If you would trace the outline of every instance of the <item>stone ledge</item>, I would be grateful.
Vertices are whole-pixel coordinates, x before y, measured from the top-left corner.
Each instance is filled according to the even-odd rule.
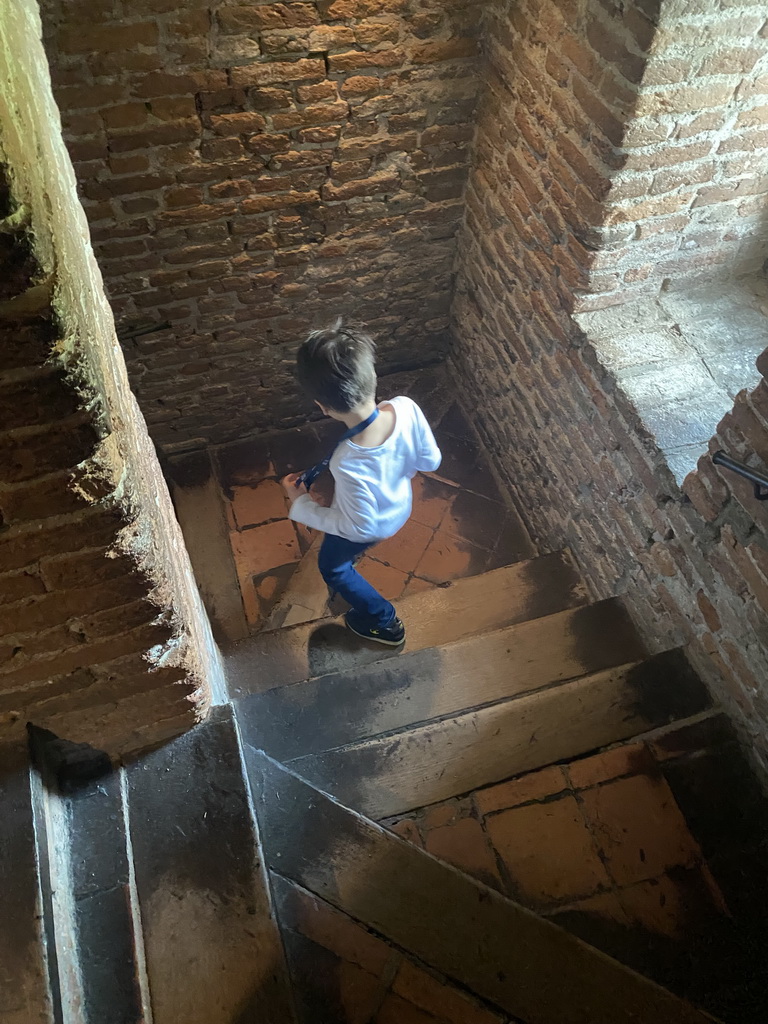
[[[736,395],[744,389],[752,390],[762,379],[754,361],[768,346],[768,284],[761,275],[721,284],[712,284],[663,292],[656,298],[636,300],[617,307],[576,315],[574,319],[593,345],[601,362],[616,378],[617,383],[633,403],[643,423],[656,442],[679,484],[695,468],[698,458],[705,453],[721,419],[731,411]]]

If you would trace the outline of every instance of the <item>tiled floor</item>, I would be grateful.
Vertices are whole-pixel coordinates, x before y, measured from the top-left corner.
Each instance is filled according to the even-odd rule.
[[[287,957],[292,968],[301,1024],[506,1024],[506,1019],[443,979],[403,956],[391,946],[345,915],[308,893],[281,881],[279,888]]]
[[[415,477],[413,517],[396,536],[377,545],[362,559],[358,570],[389,600],[396,601],[403,596],[530,557],[535,553],[517,515],[502,504],[496,486],[462,413],[454,406],[432,420],[444,458],[438,473]],[[311,542],[312,532],[288,519],[288,504],[278,480],[285,474],[309,466],[332,447],[342,428],[332,422],[281,433],[258,443],[243,443],[218,451],[219,478],[226,501],[231,544],[248,624],[254,632],[261,628]],[[328,494],[333,484],[328,472],[318,482],[318,489]]]
[[[739,861],[732,830],[711,829],[711,819],[723,810],[709,807],[704,794],[691,798],[702,758],[736,756],[722,718],[663,735],[657,742],[633,742],[587,758],[546,768],[384,823],[398,834],[530,908],[548,916],[610,954],[692,998],[701,997],[701,989],[726,988],[708,999],[727,1004],[734,978],[724,978],[735,943],[741,948],[749,923],[734,920],[725,892],[728,873],[721,870],[724,856]],[[753,822],[750,857],[764,840],[764,824]],[[705,853],[701,846],[708,818],[715,845]],[[751,1016],[745,1010],[738,1020],[763,1020],[764,1005]],[[710,977],[713,961],[719,965],[720,979]],[[672,789],[685,796],[683,811]]]

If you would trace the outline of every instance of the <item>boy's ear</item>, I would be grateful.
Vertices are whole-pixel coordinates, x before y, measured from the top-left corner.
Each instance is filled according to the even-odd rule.
[[[315,403],[325,416],[329,416],[329,410],[319,402],[320,401],[315,400]]]

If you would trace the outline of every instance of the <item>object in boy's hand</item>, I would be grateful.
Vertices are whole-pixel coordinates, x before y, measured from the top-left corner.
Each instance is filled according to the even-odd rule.
[[[306,486],[301,482],[301,474],[294,473],[288,475],[281,480],[281,484],[290,501],[293,502],[303,495],[308,493]]]

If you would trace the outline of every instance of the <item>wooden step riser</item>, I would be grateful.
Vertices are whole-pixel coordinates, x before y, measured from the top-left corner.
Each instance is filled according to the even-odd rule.
[[[529,1024],[700,1024],[713,1019],[555,926],[316,791],[262,754],[247,748],[247,762],[257,790],[268,867],[324,899],[491,1004]]]
[[[246,741],[282,761],[329,749],[485,705],[610,667],[641,659],[646,652],[622,606],[613,600],[562,612],[428,650],[404,653],[401,657],[355,670],[277,689],[239,701],[237,712]]]
[[[258,841],[247,782],[244,777],[237,734],[228,708],[217,708],[207,723],[128,767],[129,818],[154,1024],[231,1024],[235,1021],[257,1021],[261,1024],[289,1024],[294,1020],[283,951],[258,850]]]
[[[423,650],[515,623],[537,618],[587,603],[586,591],[569,556],[563,552],[517,564],[411,596],[398,603],[398,611],[405,620],[408,632],[407,647],[408,652]],[[231,696],[235,698],[320,676],[355,669],[400,655],[399,650],[387,650],[376,644],[366,644],[347,631],[340,620],[325,620],[266,633],[225,648],[225,666]]]
[[[711,706],[711,698],[680,652],[669,652],[642,663],[622,666],[452,718],[290,761],[296,772],[347,805],[371,818],[381,819],[469,792],[479,787],[586,753],[702,711]]]

